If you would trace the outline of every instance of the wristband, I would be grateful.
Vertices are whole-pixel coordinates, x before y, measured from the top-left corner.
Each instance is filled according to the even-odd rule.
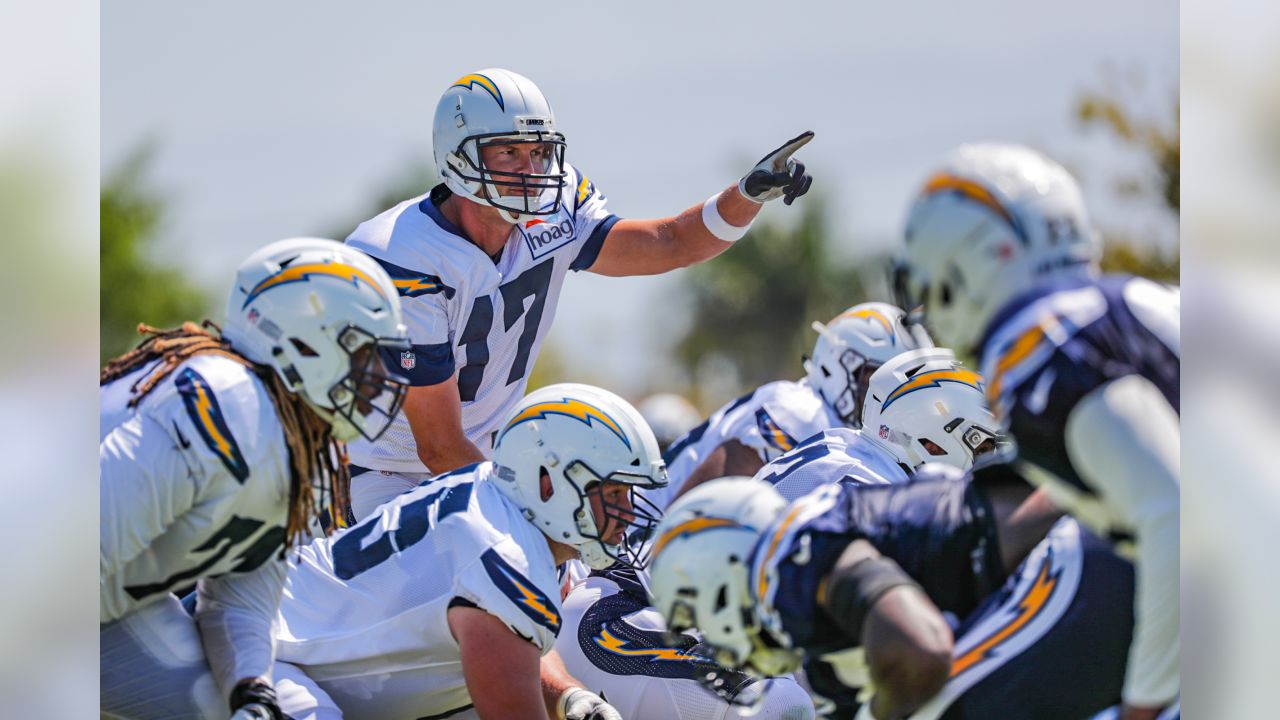
[[[860,644],[863,624],[875,603],[888,591],[899,586],[906,585],[920,589],[919,585],[892,560],[883,557],[861,559],[850,566],[843,566],[839,561],[828,578],[826,608],[828,616],[848,637],[854,644]]]
[[[742,238],[750,228],[752,223],[750,222],[745,226],[732,226],[719,213],[717,203],[722,193],[717,193],[709,198],[703,205],[702,214],[702,220],[707,230],[715,237],[726,242],[734,242]]]

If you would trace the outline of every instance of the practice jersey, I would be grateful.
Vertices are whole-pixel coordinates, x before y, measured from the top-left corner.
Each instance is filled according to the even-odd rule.
[[[841,482],[874,485],[904,483],[908,481],[907,473],[890,453],[878,446],[861,431],[845,427],[835,427],[811,438],[793,450],[774,459],[758,471],[755,478],[772,484],[789,503],[824,485]]]
[[[181,363],[133,407],[128,406],[134,384],[155,368],[153,363],[100,388],[100,622],[116,621],[136,608],[199,582],[200,611],[197,615],[212,668],[221,684],[267,672],[271,666],[269,624],[276,611],[285,565],[278,557],[284,543],[291,472],[283,431],[267,389],[248,367],[226,357],[199,355]]]
[[[411,386],[433,386],[457,374],[463,432],[486,457],[492,450],[492,434],[506,412],[524,395],[529,372],[552,321],[567,271],[587,269],[594,263],[608,233],[618,219],[608,211],[605,197],[576,169],[567,165],[568,178],[561,209],[556,214],[513,225],[509,238],[496,261],[469,240],[438,209],[452,193],[442,184],[423,196],[407,200],[360,225],[345,241],[373,257],[388,272],[399,292],[412,348],[385,357],[389,367],[408,377]],[[424,472],[407,419],[402,413],[375,444],[362,440],[349,445],[350,460],[356,465],[377,470]]]
[[[850,642],[818,605],[818,587],[848,545],[859,538],[869,541],[882,555],[893,560],[919,584],[939,609],[962,619],[1006,579],[999,553],[995,523],[983,495],[967,480],[929,480],[897,485],[828,484],[794,502],[762,535],[754,548],[751,561],[750,588],[762,621],[814,655],[849,650]]]
[[[1063,430],[1075,405],[1092,391],[1109,382],[1130,375],[1140,375],[1157,388],[1175,411],[1179,411],[1180,345],[1180,291],[1142,278],[1116,275],[1093,280],[1074,280],[1044,286],[1015,299],[995,317],[981,345],[981,366],[993,412],[1005,422],[1018,444],[1018,457],[1035,464],[1075,490],[1089,495],[1096,492],[1072,465]]]
[[[668,468],[668,484],[662,488],[645,491],[646,497],[662,509],[668,507],[693,472],[720,446],[730,441],[736,441],[758,453],[762,462],[767,462],[795,448],[799,443],[828,428],[839,427],[843,424],[824,400],[806,381],[778,381],[769,383],[725,405],[663,451]]]
[[[554,560],[545,538],[496,487],[495,466],[486,462],[443,475],[390,501],[357,525],[304,547],[288,575],[280,607],[277,658],[300,668],[332,698],[348,718],[420,718],[463,709],[472,704],[465,682],[459,648],[448,627],[447,612],[452,605],[475,606],[495,616],[545,654],[551,650],[562,621]]]

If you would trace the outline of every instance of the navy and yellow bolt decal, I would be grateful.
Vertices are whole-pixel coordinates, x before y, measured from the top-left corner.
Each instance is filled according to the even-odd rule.
[[[584,174],[581,179],[576,191],[575,210],[581,207],[584,202],[594,193],[594,186]]]
[[[730,519],[706,516],[702,516],[680,523],[662,533],[654,542],[651,553],[652,557],[657,558],[668,543],[677,538],[691,536],[707,530],[718,528],[742,528],[740,524]]]
[[[439,277],[429,274],[417,275],[419,276],[391,279],[400,296],[407,297],[417,297],[423,295],[444,293],[449,300],[457,291],[443,283]]]
[[[891,339],[896,343],[896,336],[892,322],[879,311],[871,308],[864,308],[845,312],[838,316],[836,320],[844,318],[857,318],[873,320],[881,324]]]
[[[757,426],[765,441],[773,447],[784,452],[788,451],[795,447],[796,440],[788,435],[769,415],[762,407],[756,414]]]
[[[249,469],[221,412],[216,397],[207,381],[193,369],[187,367],[180,372],[175,381],[187,411],[199,433],[207,445],[241,484],[249,476]]]
[[[535,404],[518,413],[503,429],[498,435],[495,445],[500,442],[505,434],[517,425],[531,420],[544,419],[549,415],[560,415],[573,418],[588,425],[597,423],[616,436],[631,451],[631,443],[619,424],[603,411],[582,401],[566,398],[559,401],[550,401]]]
[[[941,387],[941,382],[949,382],[962,384],[968,386],[985,395],[985,389],[982,376],[978,373],[968,369],[959,367],[955,367],[950,369],[929,371],[919,373],[897,387],[887,396],[882,405],[882,411],[899,398],[918,390],[934,387]]]
[[[954,678],[984,660],[995,655],[998,648],[1025,627],[1043,611],[1052,597],[1057,586],[1061,570],[1050,571],[1053,561],[1053,554],[1051,550],[1043,560],[1036,578],[1023,596],[1014,607],[1013,615],[1001,626],[969,650],[953,658],[950,676]]]
[[[616,655],[627,657],[647,657],[650,662],[665,661],[700,662],[706,663],[713,660],[698,655],[688,654],[677,648],[660,647],[656,648],[627,648],[628,641],[617,637],[606,628],[602,627],[600,634],[592,639],[596,644],[603,649]]]
[[[485,75],[474,73],[463,76],[456,81],[451,87],[458,87],[473,91],[478,86],[489,94],[499,106],[499,108],[505,112],[505,106],[501,92],[495,83]]]
[[[481,560],[487,573],[496,586],[506,594],[520,610],[536,623],[545,627],[553,633],[558,633],[561,625],[561,616],[554,603],[521,573],[509,564],[493,548],[482,553]]]
[[[304,264],[288,266],[261,281],[249,291],[242,307],[246,307],[262,293],[274,287],[295,282],[307,282],[313,277],[332,277],[349,282],[356,286],[364,282],[378,294],[386,299],[382,290],[372,276],[356,267],[343,263],[304,263]]]

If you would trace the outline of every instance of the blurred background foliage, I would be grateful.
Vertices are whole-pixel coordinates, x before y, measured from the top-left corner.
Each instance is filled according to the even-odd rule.
[[[802,376],[801,360],[816,339],[809,323],[829,319],[851,304],[883,298],[886,256],[840,258],[827,202],[818,190],[801,201],[799,222],[785,226],[766,220],[755,225],[748,237],[714,261],[695,266],[682,274],[679,290],[659,312],[684,311],[686,329],[673,343],[670,360],[684,387],[649,388],[681,392],[707,412],[731,396],[772,380]],[[146,171],[155,147],[147,144],[103,181],[101,201],[101,353],[104,360],[135,344],[138,322],[170,327],[184,319],[219,318],[220,299],[191,283],[181,269],[157,260],[156,248],[171,199],[149,185]],[[1179,211],[1179,109],[1176,94],[1164,123],[1135,117],[1125,106],[1123,89],[1084,92],[1077,101],[1076,114],[1083,129],[1107,131],[1125,145],[1140,149],[1148,168],[1136,176],[1115,178],[1109,191],[1143,200],[1176,215]],[[427,192],[437,181],[430,159],[414,158],[394,177],[371,194],[360,215],[329,222],[319,235],[344,239],[358,223],[406,199]],[[1179,279],[1180,260],[1176,250],[1166,252],[1142,246],[1104,226],[1103,270],[1136,274],[1171,283]],[[609,378],[574,375],[559,348],[545,342],[530,375],[530,389],[565,380],[609,383]]]

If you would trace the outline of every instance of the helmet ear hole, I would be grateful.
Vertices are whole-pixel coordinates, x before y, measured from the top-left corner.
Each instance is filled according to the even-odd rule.
[[[317,357],[320,355],[311,346],[295,337],[292,337],[288,339],[297,352],[303,357]]]
[[[715,612],[719,612],[727,606],[727,586],[721,585],[718,590],[714,606]]]
[[[546,502],[555,494],[555,488],[550,476],[549,471],[544,467],[539,467],[540,486],[540,498],[542,502]]]

